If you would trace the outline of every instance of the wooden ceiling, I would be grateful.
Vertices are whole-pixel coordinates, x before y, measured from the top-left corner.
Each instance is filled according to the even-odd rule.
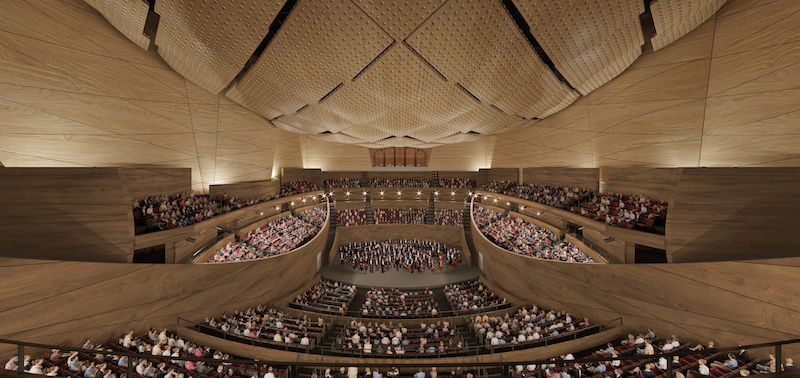
[[[600,9],[577,11],[549,1],[515,1],[521,16],[527,19],[533,35],[574,90],[561,81],[535,53],[500,2],[416,1],[402,7],[388,0],[327,3],[299,1],[258,60],[242,72],[267,21],[275,18],[277,3],[263,8],[240,1],[215,27],[192,28],[191,21],[221,4],[197,1],[194,8],[172,7],[173,16],[163,14],[158,31],[178,36],[174,43],[158,45],[159,39],[138,41],[146,14],[139,1],[21,0],[0,4],[0,160],[5,167],[58,166],[160,166],[192,168],[193,188],[202,190],[213,184],[269,179],[283,167],[321,168],[328,170],[370,170],[369,148],[415,146],[431,148],[430,170],[472,170],[491,167],[708,166],[800,166],[800,140],[797,133],[800,44],[800,3],[792,0],[759,1],[730,0],[715,13],[719,1],[657,0],[652,5],[657,34],[675,40],[654,52],[647,44],[632,65],[612,79],[618,61],[607,54],[636,55],[636,5],[607,14]],[[615,41],[606,34],[569,34],[572,24],[600,28],[619,17],[628,21],[613,25],[634,35]],[[241,41],[215,45],[226,54],[203,53],[210,30]],[[176,62],[164,55],[183,50],[195,62],[176,72]],[[531,9],[563,17],[558,21],[533,23]],[[679,10],[695,21],[712,15],[694,29],[676,21]],[[599,84],[596,77],[610,79],[584,96],[580,93]],[[575,60],[584,56],[602,57],[595,62]],[[476,43],[481,40],[502,39],[496,44]],[[251,16],[233,20],[234,11]],[[170,2],[164,0],[156,9],[167,9]],[[310,17],[325,15],[324,23]]]

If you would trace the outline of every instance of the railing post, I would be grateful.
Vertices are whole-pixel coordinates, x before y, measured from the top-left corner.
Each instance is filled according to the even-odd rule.
[[[666,373],[666,377],[668,378],[672,378],[672,361],[670,361],[668,360]]]
[[[133,377],[133,356],[128,356],[127,359],[126,363],[127,375],[128,378]]]
[[[776,362],[775,371],[779,373],[783,371],[782,356],[782,349],[780,344],[776,345],[775,346],[775,356]]]
[[[18,358],[17,365],[18,363],[17,373],[19,374],[23,374],[24,372],[24,365],[25,361],[24,357],[25,357],[24,351],[24,347],[21,343],[18,346]]]

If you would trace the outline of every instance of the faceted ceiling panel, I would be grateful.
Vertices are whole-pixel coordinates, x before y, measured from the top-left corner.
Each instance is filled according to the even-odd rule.
[[[569,106],[581,95],[587,95],[621,73],[642,54],[644,39],[639,17],[645,10],[641,0],[592,1],[588,0],[512,0],[514,6],[499,0],[299,0],[290,8],[285,0],[264,3],[252,0],[159,0],[150,11],[141,0],[84,0],[97,9],[130,39],[146,49],[151,41],[143,36],[145,20],[160,16],[155,43],[161,56],[177,73],[213,93],[225,92],[226,97],[267,119],[284,131],[310,135],[321,140],[375,147],[454,143],[524,128]],[[657,34],[652,40],[655,50],[689,32],[714,13],[726,0],[655,0],[651,8]],[[519,9],[520,18],[512,18],[506,6]]]
[[[644,43],[639,15],[645,11],[642,0],[619,0],[612,6],[593,0],[564,1],[560,0],[513,0],[529,26],[531,33],[540,44],[557,69],[581,94],[585,95],[617,76],[629,66],[641,53],[641,47]]]
[[[466,0],[462,1],[449,1],[437,9],[407,40],[408,44],[450,81],[456,82],[482,102],[497,107],[507,114],[523,118],[543,118],[564,108],[577,99],[578,94],[562,83],[542,61],[499,1]]]
[[[159,47],[158,52],[175,71],[206,90],[216,94],[229,85],[245,64],[269,31],[269,26],[287,0],[279,0],[266,2],[255,0],[240,0],[235,4],[229,1],[217,0],[188,1],[182,0],[159,0],[155,5],[156,11],[160,16],[156,43]]]
[[[353,78],[393,42],[391,37],[382,30],[359,8],[348,0],[333,0],[321,1],[300,0],[284,24],[256,63],[226,94],[229,98],[269,119],[293,114],[308,104],[315,103],[340,84]]]

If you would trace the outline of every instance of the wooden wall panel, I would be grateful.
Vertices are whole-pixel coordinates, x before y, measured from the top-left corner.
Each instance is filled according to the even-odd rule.
[[[670,202],[671,199],[675,198],[675,191],[682,176],[683,168],[646,168],[628,167],[624,168],[612,167],[608,168],[603,168],[607,173],[607,177],[603,178],[605,192],[614,193],[621,193],[629,195],[636,195],[640,194],[644,195],[652,200],[662,200]]]
[[[266,197],[270,197],[276,195],[280,192],[280,180],[271,180],[267,181],[245,182],[232,184],[216,185],[209,186],[209,195],[213,198],[219,195],[224,195],[226,194],[230,197],[238,197],[246,200]]]
[[[796,320],[800,314],[800,306],[792,299],[799,294],[800,267],[733,262],[666,264],[618,264],[598,265],[567,263],[541,260],[511,253],[494,246],[480,234],[472,233],[476,247],[484,256],[484,271],[487,282],[521,298],[525,298],[541,307],[568,311],[575,317],[588,317],[596,323],[622,316],[625,329],[635,334],[651,328],[659,335],[677,334],[683,342],[702,343],[712,340],[719,346],[731,346],[797,338]],[[799,353],[800,349],[795,347],[793,353]]]
[[[0,241],[0,256],[85,261],[128,262],[132,260],[134,227],[130,201],[124,193],[120,176],[116,168],[0,168],[0,208]]]
[[[764,259],[796,256],[800,242],[791,231],[800,225],[800,218],[796,217],[800,209],[800,168],[743,168],[691,169],[685,168],[675,191],[675,203],[670,205],[667,223],[667,253],[673,262]]]
[[[113,26],[134,43],[146,51],[148,49],[151,41],[144,33],[145,22],[148,14],[148,5],[145,1],[133,0],[83,0],[101,13]]]
[[[324,181],[321,170],[316,168],[307,169],[297,168],[283,168],[281,175],[281,184],[294,181],[306,181],[311,182],[321,188],[324,186]]]
[[[192,191],[191,180],[191,169],[187,168],[141,167],[143,168],[134,168],[122,167],[118,169],[124,193],[133,200],[138,200],[148,196],[161,195],[170,195]]]
[[[596,168],[523,168],[523,183],[553,184],[574,187],[585,188],[597,192],[599,179],[599,170]]]
[[[627,243],[623,240],[615,240],[607,243],[603,241],[609,237],[594,229],[587,228],[581,231],[585,242],[584,243],[595,249],[602,251],[603,253],[615,263],[628,263],[633,261],[627,261],[626,256],[626,247]]]
[[[319,235],[303,247],[289,253],[254,261],[213,264],[183,264],[173,265],[121,264],[90,262],[64,262],[20,259],[1,257],[0,264],[4,273],[0,279],[3,287],[15,287],[1,294],[4,305],[0,314],[7,322],[0,332],[0,337],[35,342],[69,345],[81,345],[88,338],[95,340],[115,339],[126,330],[134,330],[136,334],[143,334],[151,327],[175,329],[178,316],[197,322],[208,316],[217,316],[223,312],[264,304],[298,290],[314,277],[316,270],[316,255],[324,249],[328,230],[326,225]],[[1,345],[0,353],[10,354],[9,345]],[[291,277],[291,279],[265,279],[265,277]]]

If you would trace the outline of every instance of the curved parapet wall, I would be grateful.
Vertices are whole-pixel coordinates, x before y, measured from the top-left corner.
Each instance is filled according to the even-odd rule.
[[[661,334],[677,334],[687,341],[698,342],[713,340],[719,345],[752,344],[800,337],[796,324],[800,311],[796,298],[800,293],[800,263],[797,259],[765,260],[746,262],[690,263],[678,264],[579,264],[537,259],[513,253],[498,247],[478,232],[473,232],[472,237],[487,283],[516,297],[546,308],[557,308],[588,317],[594,322],[604,322],[622,315],[626,328],[634,332],[650,328]]]
[[[305,245],[288,253],[251,261],[217,264],[129,264],[35,260],[0,257],[0,268],[3,272],[0,284],[7,289],[0,296],[3,305],[2,316],[6,320],[0,334],[0,338],[64,345],[80,345],[88,338],[95,340],[113,339],[129,329],[140,335],[151,327],[174,328],[178,316],[194,321],[202,321],[205,316],[214,316],[230,309],[243,309],[283,298],[302,288],[313,279],[317,271],[318,255],[323,252],[329,231],[327,222],[317,236]],[[0,354],[14,354],[9,350],[3,350],[6,346],[0,346]]]

